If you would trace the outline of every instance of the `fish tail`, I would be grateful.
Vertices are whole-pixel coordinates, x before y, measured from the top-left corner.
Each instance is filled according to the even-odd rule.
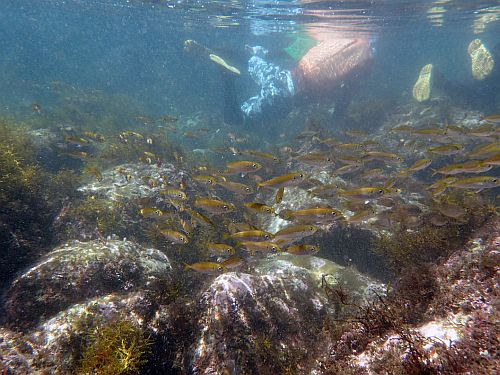
[[[287,220],[291,219],[293,215],[292,214],[292,210],[286,209],[281,211],[280,210],[279,216],[284,219]]]

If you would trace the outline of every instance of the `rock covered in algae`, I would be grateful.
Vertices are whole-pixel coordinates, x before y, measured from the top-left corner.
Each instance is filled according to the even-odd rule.
[[[486,78],[492,72],[494,65],[494,60],[490,52],[484,45],[480,39],[475,39],[469,44],[468,48],[468,52],[471,59],[471,66],[473,78],[477,80],[482,80]]]
[[[34,327],[21,333],[7,328],[0,328],[0,374],[71,374],[84,373],[79,370],[81,362],[81,353],[91,341],[96,327],[106,327],[118,322],[126,322],[134,327],[141,327],[148,315],[154,303],[144,291],[138,291],[125,294],[110,294],[85,301],[84,303],[72,305]],[[150,321],[146,329],[159,332],[163,317],[158,314],[157,318]]]
[[[413,88],[413,96],[418,102],[422,102],[427,100],[430,98],[431,86],[432,71],[433,65],[431,64],[426,64],[420,71],[419,76]]]
[[[94,181],[77,189],[85,194],[91,195],[95,195],[115,201],[122,201],[126,199],[142,198],[149,197],[158,196],[163,182],[168,182],[173,184],[178,183],[187,177],[186,173],[177,169],[173,164],[168,163],[164,163],[159,167],[155,164],[143,164],[139,163],[135,164],[123,164],[103,171],[101,181]],[[149,177],[158,183],[154,186],[150,186],[145,180],[145,176]]]
[[[305,373],[307,368],[312,365],[311,360],[321,345],[320,335],[326,315],[334,310],[321,286],[322,274],[329,273],[330,283],[339,283],[347,290],[364,297],[368,296],[372,290],[381,288],[381,285],[351,269],[347,269],[327,260],[311,256],[299,257],[279,255],[274,257],[259,260],[253,267],[254,274],[230,272],[219,276],[212,282],[204,294],[202,310],[199,320],[201,328],[192,350],[192,367],[189,372],[199,374],[246,373],[285,373],[293,368],[296,373]]]
[[[55,249],[40,259],[37,263],[15,279],[7,292],[5,306],[6,319],[9,323],[19,327],[32,325],[41,319],[52,316],[64,309],[76,303],[81,303],[89,299],[115,292],[125,292],[154,285],[155,281],[168,281],[171,277],[171,267],[169,259],[161,251],[151,248],[146,248],[125,240],[106,240],[108,241],[71,242]]]
[[[149,285],[156,280],[170,277],[170,265],[166,257],[129,243],[122,247],[121,241],[108,241],[110,251],[94,242],[89,259],[78,253],[86,250],[80,242],[64,257],[73,259],[71,265],[63,263],[64,267],[54,267],[64,247],[53,252],[15,282],[8,294],[7,309],[10,328],[0,327],[0,372],[10,374],[49,373],[58,374],[77,373],[82,363],[81,354],[90,342],[96,327],[105,327],[124,320],[139,329],[155,343],[164,342],[165,348],[157,348],[163,353],[176,352],[185,359],[184,373],[208,374],[234,370],[243,373],[258,373],[267,369],[280,374],[296,365],[302,368],[309,360],[309,355],[317,351],[320,343],[314,333],[320,334],[326,313],[334,310],[321,286],[323,274],[328,273],[328,285],[341,285],[361,298],[368,298],[373,290],[381,291],[382,285],[350,269],[316,257],[283,255],[256,261],[249,269],[253,274],[228,272],[214,279],[203,295],[202,302],[195,308],[197,299],[185,299],[180,302],[185,310],[175,312],[173,305],[159,301],[159,293],[168,286],[163,282],[155,287]],[[170,369],[174,358],[154,357],[148,358],[148,368]],[[109,290],[104,290],[106,281],[96,274],[95,270],[115,276],[108,279]],[[23,313],[23,319],[41,318],[35,326],[12,316]],[[197,316],[200,327],[191,336],[187,330],[195,323]],[[121,269],[125,265],[136,277],[125,276]],[[168,349],[179,337],[183,340],[179,347]],[[26,282],[27,275],[46,275]],[[179,317],[190,323],[184,329]],[[127,264],[120,254],[133,260]],[[186,319],[187,310],[194,316]],[[49,272],[56,281],[49,280]],[[21,326],[24,332],[15,332]],[[37,310],[37,314],[25,310]]]
[[[370,374],[388,373],[471,374],[496,374],[500,363],[498,355],[498,321],[500,317],[496,289],[500,272],[500,251],[500,220],[495,216],[474,234],[470,241],[445,261],[433,267],[428,277],[435,282],[435,292],[425,298],[429,304],[419,320],[413,324],[402,322],[391,324],[391,328],[368,338],[367,332],[356,323],[348,330],[343,332],[340,338],[335,334],[331,344],[324,346],[325,350],[324,359],[320,360],[313,374],[339,374],[343,373]],[[399,306],[384,304],[383,309],[395,309]],[[414,284],[410,284],[409,291],[414,288]]]

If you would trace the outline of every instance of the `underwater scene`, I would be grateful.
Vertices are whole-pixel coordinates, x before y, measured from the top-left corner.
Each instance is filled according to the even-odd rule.
[[[500,218],[500,4],[492,0],[274,0],[1,0],[0,15],[0,374],[171,374],[175,375],[496,374],[500,366]]]

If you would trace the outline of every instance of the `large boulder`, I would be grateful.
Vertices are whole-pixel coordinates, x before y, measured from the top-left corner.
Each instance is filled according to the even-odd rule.
[[[144,320],[151,308],[152,302],[144,292],[138,291],[123,295],[112,294],[87,300],[83,303],[70,306],[36,326],[22,333],[17,331],[4,328],[0,328],[0,374],[38,374],[42,373],[59,374],[77,373],[80,366],[82,353],[93,340],[96,327],[104,327],[118,321],[126,321],[138,329],[144,330],[151,327],[142,327]]]
[[[210,285],[203,296],[202,309],[199,320],[200,331],[191,350],[192,362],[190,373],[203,374],[244,373],[283,373],[295,366],[297,373],[304,373],[306,368],[312,366],[311,359],[321,345],[320,334],[328,314],[335,314],[335,304],[331,303],[321,284],[326,282],[331,286],[336,284],[362,298],[369,298],[373,290],[382,290],[382,285],[360,274],[351,268],[345,268],[327,260],[315,257],[297,257],[284,255],[258,260],[253,267],[253,274],[231,272],[218,276]]]
[[[72,305],[112,293],[126,293],[139,289],[147,290],[160,282],[168,283],[171,278],[172,267],[167,256],[160,251],[152,248],[146,248],[129,241],[111,239],[104,241],[93,241],[85,242],[73,241],[51,251],[25,272],[16,278],[7,292],[5,304],[5,317],[8,323],[17,327],[29,327],[46,318],[53,316]]]

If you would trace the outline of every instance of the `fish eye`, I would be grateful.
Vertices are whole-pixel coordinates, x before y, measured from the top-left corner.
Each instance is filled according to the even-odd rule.
[[[253,168],[257,168],[257,164],[255,163],[253,164],[252,165]]]
[[[218,271],[222,272],[224,270],[223,266],[218,266],[217,269]]]
[[[378,192],[379,194],[383,194],[384,192],[384,190],[383,189],[379,189]]]
[[[336,212],[335,211],[331,211],[331,214],[334,216],[336,216]]]
[[[223,205],[223,209],[228,209],[229,208],[228,205]]]
[[[245,188],[246,191],[250,191],[250,188],[248,187]]]
[[[304,176],[302,173],[298,176],[301,178],[305,177]]]
[[[264,238],[269,239],[269,235],[267,233],[266,235],[265,233]]]
[[[492,182],[495,183],[499,180],[495,178],[496,179],[492,179]]]
[[[271,247],[272,251],[277,251],[277,247],[275,246],[273,246]]]

